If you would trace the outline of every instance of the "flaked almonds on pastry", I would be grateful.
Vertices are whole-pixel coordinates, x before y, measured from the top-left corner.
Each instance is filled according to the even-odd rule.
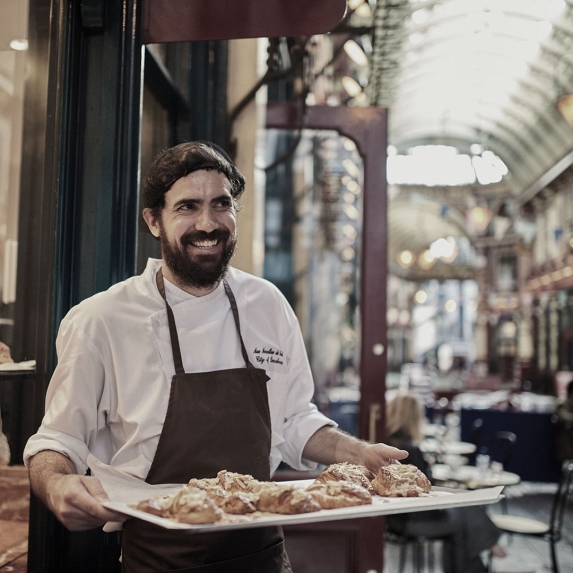
[[[323,484],[315,481],[306,490],[319,504],[322,509],[331,509],[371,504],[372,502],[372,495],[363,487],[354,483],[346,482],[338,482],[330,481]]]
[[[384,497],[419,497],[429,493],[431,489],[431,484],[427,477],[415,466],[411,464],[405,464],[395,463],[380,468],[377,473],[372,485],[377,494]]]
[[[375,476],[369,469],[364,466],[360,465],[343,462],[330,465],[314,480],[319,483],[338,482],[344,481],[356,484],[363,487],[372,494],[374,492],[371,483]]]

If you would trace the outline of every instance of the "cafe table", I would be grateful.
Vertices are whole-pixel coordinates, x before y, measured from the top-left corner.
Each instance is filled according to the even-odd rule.
[[[420,444],[420,449],[425,453],[430,453],[452,455],[469,455],[476,451],[476,444],[454,440],[440,440],[432,438],[426,438]]]
[[[439,482],[447,482],[454,481],[464,485],[470,489],[476,489],[499,486],[501,485],[506,486],[518,484],[521,480],[520,475],[506,471],[495,471],[490,468],[486,469],[478,468],[474,466],[467,466],[451,467],[445,464],[434,464],[432,467],[432,475],[435,480]]]

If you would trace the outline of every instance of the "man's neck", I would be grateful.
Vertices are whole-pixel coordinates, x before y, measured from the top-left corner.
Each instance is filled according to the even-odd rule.
[[[208,295],[216,289],[219,283],[217,283],[211,286],[203,288],[196,287],[182,282],[176,277],[165,263],[163,260],[162,267],[162,273],[165,279],[175,285],[182,290],[196,297],[200,297]]]

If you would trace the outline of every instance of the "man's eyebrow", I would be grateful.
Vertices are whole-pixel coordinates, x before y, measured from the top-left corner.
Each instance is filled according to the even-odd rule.
[[[211,203],[213,203],[226,200],[232,200],[233,196],[229,193],[230,194],[222,194],[217,197],[213,198],[211,201]]]
[[[182,205],[191,204],[202,205],[205,201],[201,198],[183,198],[174,203],[172,208],[175,209]],[[220,201],[232,200],[232,196],[229,192],[229,194],[222,194],[218,196],[211,199],[210,203],[216,203]]]
[[[183,198],[174,203],[173,207],[174,209],[182,205],[187,204],[197,204],[199,205],[204,203],[203,199],[202,199]]]

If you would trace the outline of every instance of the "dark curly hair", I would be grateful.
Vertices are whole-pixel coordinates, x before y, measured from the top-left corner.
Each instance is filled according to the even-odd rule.
[[[165,194],[173,185],[176,181],[192,172],[200,170],[215,170],[225,175],[231,184],[231,195],[236,202],[245,189],[245,179],[224,150],[212,142],[199,140],[180,144],[171,148],[165,149],[156,156],[145,177],[142,185],[143,207],[151,209],[155,216],[159,215],[165,204]]]

